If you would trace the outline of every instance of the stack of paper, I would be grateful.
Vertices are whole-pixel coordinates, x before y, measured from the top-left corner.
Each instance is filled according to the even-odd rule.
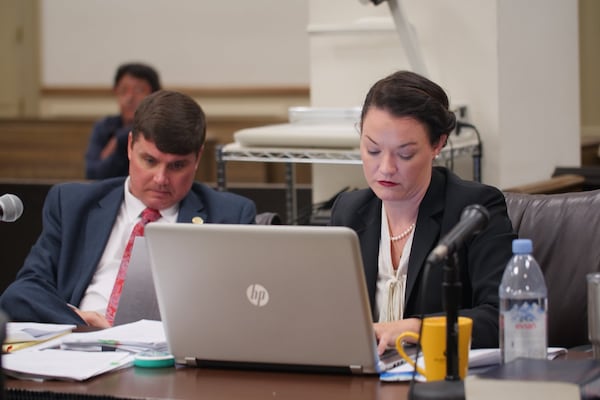
[[[6,329],[6,339],[2,349],[6,353],[12,352],[41,343],[48,340],[71,332],[77,326],[68,324],[51,324],[35,323],[13,322],[8,322]]]
[[[155,351],[162,351],[167,350],[167,346],[166,339],[161,321],[141,320],[137,322],[122,325],[108,329],[83,333],[73,333],[62,338],[60,347],[64,350],[97,351],[116,349],[126,351],[133,353],[150,350]]]
[[[3,356],[2,363],[6,374],[21,379],[43,380],[47,379],[70,380],[85,380],[98,375],[133,365],[135,352],[149,350],[166,349],[166,341],[162,323],[158,321],[141,320],[137,322],[103,330],[83,333],[71,333]],[[80,350],[70,350],[74,345],[78,344]],[[116,351],[105,351],[109,342],[111,349]]]
[[[125,352],[95,352],[69,351],[53,349],[48,349],[39,351],[25,352],[17,352],[3,356],[3,366],[7,375],[20,379],[39,380],[53,379],[62,380],[73,380],[82,381],[103,373],[132,365],[133,361],[133,354]]]

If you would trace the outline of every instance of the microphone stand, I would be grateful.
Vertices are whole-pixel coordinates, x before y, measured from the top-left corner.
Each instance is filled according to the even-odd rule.
[[[445,380],[412,384],[409,393],[409,399],[420,400],[438,399],[455,400],[465,400],[465,392],[464,383],[460,377],[459,370],[458,347],[458,319],[459,301],[461,293],[461,283],[459,278],[458,257],[456,253],[452,253],[443,268],[443,281],[442,285],[443,295],[443,303],[446,314],[446,376]],[[421,292],[421,296],[425,295]]]

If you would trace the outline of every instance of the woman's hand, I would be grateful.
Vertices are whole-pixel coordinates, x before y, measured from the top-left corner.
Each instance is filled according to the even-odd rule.
[[[374,323],[374,328],[378,343],[378,352],[380,356],[389,347],[395,347],[396,338],[402,333],[408,331],[418,333],[420,328],[421,320],[416,318],[405,319],[396,321],[379,323]]]

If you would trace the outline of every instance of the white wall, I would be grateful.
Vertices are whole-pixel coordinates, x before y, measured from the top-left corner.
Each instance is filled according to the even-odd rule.
[[[531,0],[524,2],[517,0],[498,0],[498,80],[499,122],[497,126],[489,126],[496,131],[500,142],[498,162],[500,168],[498,180],[510,184],[526,183],[550,176],[556,166],[574,166],[580,164],[580,105],[579,86],[578,17],[576,0]]]
[[[142,60],[155,65],[160,72],[165,86],[218,87],[310,85],[312,104],[316,106],[353,106],[359,104],[371,83],[396,69],[409,68],[400,40],[393,27],[386,2],[378,6],[362,4],[359,0],[237,0],[221,1],[171,0],[40,0],[42,33],[42,86],[106,86],[111,82],[116,66],[123,61]],[[579,85],[577,0],[403,0],[408,19],[415,27],[430,77],[445,88],[454,104],[467,103],[471,121],[480,129],[484,144],[483,181],[502,188],[548,178],[556,165],[579,165]],[[368,33],[323,34],[323,27],[352,24],[361,20],[378,28]]]
[[[227,87],[297,85],[304,86],[308,84],[308,41],[306,30],[308,11],[307,0],[230,0],[224,1],[186,0],[41,0],[42,50],[42,86],[105,86],[111,84],[116,67],[124,61],[139,60],[151,63],[159,70],[165,86],[196,87]]]
[[[483,165],[483,181],[501,187],[507,187],[549,178],[556,165],[580,165],[578,27],[577,0],[403,0],[407,17],[414,26],[430,77],[445,88],[454,104],[466,103],[469,108],[470,119],[480,130],[484,146]],[[376,29],[376,32],[315,34],[310,35],[311,60],[311,100],[314,105],[353,105],[362,99],[370,83],[396,69],[410,68],[399,37],[393,30]],[[345,0],[310,0],[309,26],[344,26],[366,17],[385,17],[391,15],[385,2],[378,6]],[[332,193],[340,187],[331,187]]]

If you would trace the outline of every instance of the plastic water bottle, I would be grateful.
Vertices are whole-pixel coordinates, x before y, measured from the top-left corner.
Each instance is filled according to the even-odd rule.
[[[499,289],[500,307],[499,325],[500,329],[500,345],[502,361],[506,363],[520,357],[539,359],[547,359],[547,289],[543,274],[537,262],[532,255],[532,241],[528,239],[515,239],[512,244],[513,256],[506,266]]]

